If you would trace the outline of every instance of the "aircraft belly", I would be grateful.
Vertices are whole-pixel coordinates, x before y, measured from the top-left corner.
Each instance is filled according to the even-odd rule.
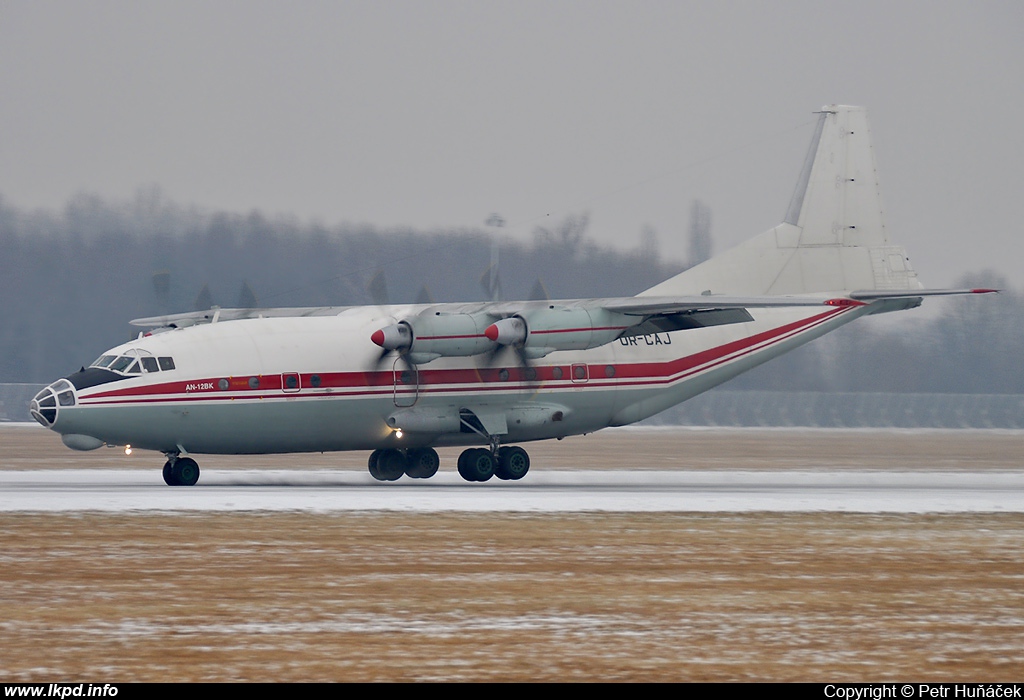
[[[370,449],[389,432],[379,417],[373,416],[366,405],[372,401],[281,400],[277,401],[242,401],[139,406],[131,405],[89,407],[79,411],[81,418],[73,421],[74,431],[98,437],[111,444],[130,444],[137,448],[170,451],[181,449],[193,453],[232,454],[273,453]],[[383,406],[385,401],[378,399],[374,402]]]

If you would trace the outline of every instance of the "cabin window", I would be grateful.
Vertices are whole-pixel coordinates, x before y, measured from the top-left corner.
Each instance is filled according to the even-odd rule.
[[[315,374],[310,377],[310,385],[315,388],[319,388],[321,385],[321,377]]]
[[[249,377],[248,386],[252,389],[258,389],[260,385],[260,381],[259,377]]]
[[[158,363],[161,370],[166,371],[175,370],[175,365],[172,357],[158,357]]]
[[[552,370],[552,375],[553,379],[558,380],[562,379],[564,373],[561,367],[554,367]]]
[[[158,372],[159,370],[157,359],[152,357],[144,357],[140,358],[144,372]]]

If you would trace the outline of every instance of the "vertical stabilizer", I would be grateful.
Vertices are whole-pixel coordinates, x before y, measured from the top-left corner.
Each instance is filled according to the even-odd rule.
[[[866,112],[862,107],[834,105],[822,107],[809,151],[783,222],[765,233],[648,290],[641,295],[692,295],[710,291],[714,294],[772,294],[839,293],[851,290],[907,290],[921,287],[902,247],[890,244],[883,220],[877,173]]]

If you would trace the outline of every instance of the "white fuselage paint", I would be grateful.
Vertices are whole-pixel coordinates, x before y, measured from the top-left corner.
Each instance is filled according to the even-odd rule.
[[[750,322],[622,338],[590,350],[554,352],[523,367],[512,348],[492,356],[442,357],[409,372],[396,353],[383,356],[369,338],[377,328],[415,314],[424,307],[352,307],[332,316],[245,319],[206,324],[143,337],[108,351],[119,355],[131,349],[175,359],[175,370],[145,373],[77,391],[75,406],[60,406],[52,429],[63,434],[89,435],[109,444],[183,453],[244,454],[384,449],[420,446],[486,444],[486,438],[473,432],[406,432],[401,438],[386,420],[403,409],[458,414],[460,409],[503,417],[507,427],[502,443],[558,438],[636,422],[687,399],[877,308],[828,306],[752,309]]]

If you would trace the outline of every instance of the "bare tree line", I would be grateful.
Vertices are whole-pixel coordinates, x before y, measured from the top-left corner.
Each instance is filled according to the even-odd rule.
[[[132,202],[118,204],[84,195],[73,198],[61,212],[25,211],[0,203],[0,382],[44,382],[74,370],[109,347],[131,337],[130,318],[219,306],[304,306],[357,304],[390,302],[484,300],[488,297],[480,278],[492,262],[491,233],[484,229],[418,231],[351,224],[328,226],[287,217],[202,212],[168,202],[155,189],[141,191]],[[1006,290],[996,298],[942,300],[940,314],[915,322],[911,312],[899,315],[909,323],[894,324],[865,319],[735,380],[730,388],[795,390],[963,393],[1024,393],[1024,375],[1017,367],[1024,340],[1021,296],[989,272],[965,277],[964,286],[995,286]],[[505,239],[500,242],[501,285],[505,299],[531,298],[541,287],[553,298],[632,295],[680,271],[685,265],[660,259],[655,231],[645,226],[635,250],[623,252],[598,245],[587,236],[586,214],[534,229],[531,243]],[[689,224],[693,263],[710,253],[710,210],[694,207]]]

